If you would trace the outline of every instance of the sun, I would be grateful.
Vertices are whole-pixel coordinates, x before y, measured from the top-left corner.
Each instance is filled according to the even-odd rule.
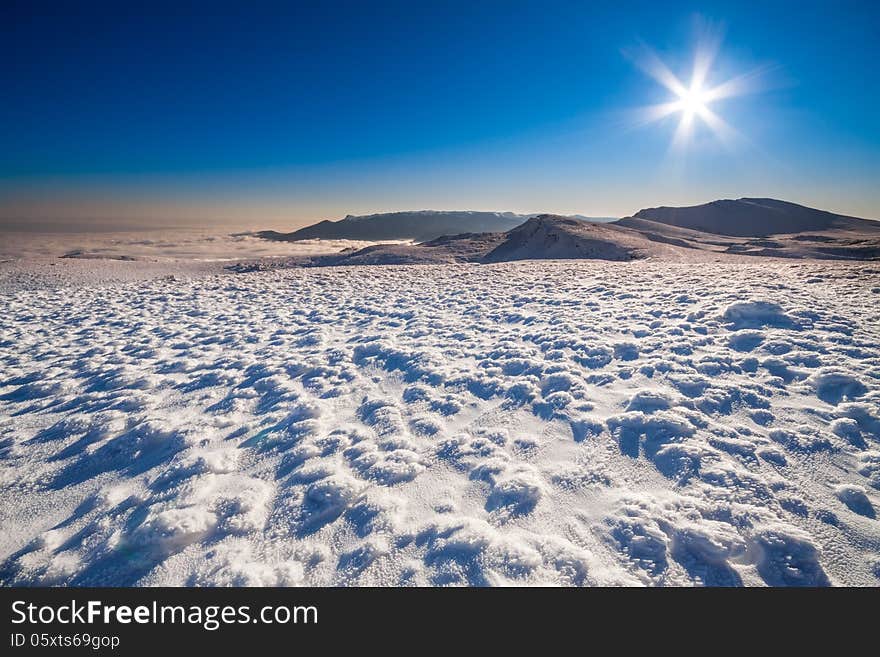
[[[694,85],[689,88],[680,90],[678,103],[680,111],[687,115],[693,115],[695,114],[704,115],[708,109],[707,104],[709,101],[709,95],[698,85]]]
[[[727,79],[719,84],[709,84],[709,80],[713,78],[712,67],[720,43],[717,39],[705,43],[697,48],[693,57],[693,67],[688,82],[677,76],[653,51],[646,47],[639,51],[633,59],[639,68],[672,94],[668,101],[640,109],[638,123],[642,125],[656,122],[675,114],[679,119],[672,141],[672,147],[683,147],[692,141],[698,125],[706,126],[721,141],[729,146],[742,139],[738,132],[731,126],[710,106],[731,97],[753,92],[761,69]]]

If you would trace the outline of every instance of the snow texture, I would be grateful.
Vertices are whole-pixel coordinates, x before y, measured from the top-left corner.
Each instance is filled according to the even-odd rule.
[[[166,276],[140,263],[102,264],[106,275],[85,277],[83,265],[69,260],[41,269],[1,268],[0,365],[0,582],[6,585],[880,585],[880,270],[864,263],[708,263],[553,261],[472,265],[300,268],[233,274],[218,269]]]

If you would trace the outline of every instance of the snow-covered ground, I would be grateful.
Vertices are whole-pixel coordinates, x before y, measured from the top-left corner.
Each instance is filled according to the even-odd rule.
[[[22,276],[19,265],[3,270],[0,288],[0,581],[4,584],[184,585],[693,584],[880,584],[880,267],[870,264],[757,261],[721,263],[554,261],[472,265],[311,268],[232,274],[206,269],[167,276],[64,277],[85,264],[59,261],[46,285],[48,265]],[[115,263],[120,272],[143,263]]]

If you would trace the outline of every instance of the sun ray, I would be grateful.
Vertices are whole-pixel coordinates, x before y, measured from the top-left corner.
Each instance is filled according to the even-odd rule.
[[[712,88],[706,92],[707,102],[758,92],[761,88],[760,81],[767,73],[771,67],[764,66],[732,78]]]
[[[691,83],[692,87],[702,88],[705,84],[712,65],[717,54],[718,46],[716,42],[702,45],[698,48],[695,54]]]
[[[681,82],[662,60],[653,51],[646,47],[644,47],[634,60],[637,66],[645,73],[673,93],[677,95],[685,91],[685,87]]]
[[[644,123],[652,123],[660,120],[681,110],[680,101],[671,101],[669,102],[663,103],[644,108]]]
[[[743,137],[736,129],[714,112],[708,108],[704,108],[700,115],[701,120],[708,126],[723,145],[731,149],[736,144],[743,141]]]
[[[693,132],[694,124],[694,113],[685,113],[679,122],[673,137],[672,146],[675,150],[682,150],[690,143]]]

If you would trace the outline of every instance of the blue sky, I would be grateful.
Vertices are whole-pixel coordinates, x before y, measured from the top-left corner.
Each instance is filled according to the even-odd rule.
[[[875,68],[880,58],[880,6],[871,2],[620,2],[537,2],[249,4],[245,6],[158,4],[121,15],[118,6],[82,3],[77,8],[5,3],[0,11],[0,85],[0,221],[7,225],[46,220],[119,226],[216,223],[292,226],[351,213],[422,208],[543,211],[619,216],[646,206],[692,204],[723,197],[772,196],[861,216],[880,217],[880,79]],[[712,102],[709,108],[737,131],[737,138],[729,144],[699,121],[685,147],[671,147],[679,115],[642,126],[640,108],[673,99],[670,92],[638,68],[639,59],[650,49],[687,83],[699,38],[723,34],[706,86],[757,70],[746,94]]]

